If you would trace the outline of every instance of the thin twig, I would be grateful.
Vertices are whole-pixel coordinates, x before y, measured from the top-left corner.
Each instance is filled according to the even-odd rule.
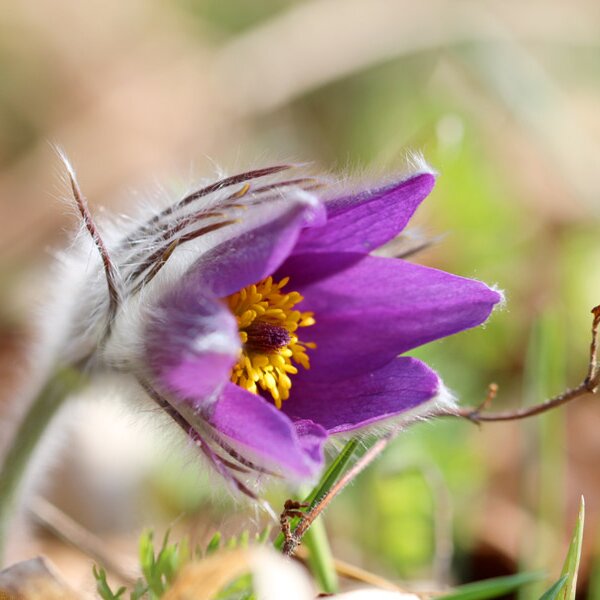
[[[586,381],[591,382],[596,376],[596,388],[599,382],[597,355],[598,345],[598,331],[600,324],[600,305],[593,308],[591,312],[594,316],[592,327],[592,340],[590,348],[590,359],[587,378],[586,376]]]
[[[590,346],[590,355],[587,375],[583,382],[574,388],[570,388],[540,404],[511,411],[495,412],[483,412],[495,396],[498,387],[491,383],[486,401],[477,407],[466,407],[440,411],[431,415],[441,417],[459,417],[467,419],[475,423],[486,422],[518,420],[542,414],[587,394],[596,394],[600,383],[600,371],[597,358],[600,321],[600,306],[596,306],[591,311],[593,315],[592,330],[592,340]]]
[[[486,396],[484,400],[476,409],[480,412],[490,407],[497,395],[498,391],[498,385],[495,383],[490,383],[488,386],[488,390]]]

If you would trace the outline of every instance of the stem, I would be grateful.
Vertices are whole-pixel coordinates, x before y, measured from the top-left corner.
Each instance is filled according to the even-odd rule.
[[[575,388],[569,389],[562,393],[542,403],[535,406],[501,412],[480,413],[478,409],[466,408],[460,408],[453,411],[448,411],[434,416],[442,416],[461,417],[477,423],[487,421],[491,422],[504,421],[511,421],[523,419],[539,415],[554,409],[573,400],[583,396],[589,393],[595,393],[595,385],[593,389],[588,382],[584,382]]]
[[[62,404],[66,397],[81,386],[84,380],[83,374],[71,368],[59,368],[48,381],[34,400],[20,425],[6,454],[0,469],[0,566],[3,562],[3,556],[9,522],[14,511],[16,503],[18,491],[29,462],[48,424]]]
[[[308,496],[306,496],[303,504],[308,505],[309,510],[318,504],[318,500],[325,495],[334,484],[352,458],[359,445],[358,439],[352,439],[346,443],[342,450],[323,475],[317,485]],[[275,549],[279,550],[283,550],[287,541],[283,533],[280,533],[274,542]],[[291,528],[296,527],[301,520],[298,518],[292,518],[289,522]]]
[[[378,440],[363,453],[349,469],[340,476],[346,466],[358,448],[357,440],[351,440],[336,459],[324,476],[319,486],[313,490],[306,503],[310,509],[297,520],[298,524],[292,532],[290,523],[284,528],[286,515],[298,516],[298,511],[294,509],[288,514],[286,502],[286,509],[282,514],[282,532],[275,542],[275,547],[280,548],[279,544],[283,537],[282,549],[284,554],[291,557],[307,532],[317,518],[341,490],[365,469],[384,449],[391,438],[391,434],[387,434]]]
[[[514,410],[499,412],[482,412],[490,403],[496,395],[497,387],[492,383],[485,402],[476,407],[468,407],[452,409],[444,409],[430,414],[429,417],[458,417],[467,419],[475,423],[519,420],[542,414],[587,394],[597,394],[600,386],[600,370],[598,362],[598,339],[600,335],[600,305],[592,308],[593,320],[588,369],[586,378],[576,388],[570,388],[559,394],[537,405]]]
[[[374,443],[357,461],[352,467],[348,469],[322,497],[318,499],[317,503],[313,505],[310,510],[300,522],[293,532],[293,541],[297,544],[300,542],[315,520],[339,492],[357,476],[384,450],[391,438],[389,434],[384,436]],[[291,556],[295,550],[295,546],[290,548],[287,554]]]
[[[303,542],[309,552],[308,561],[312,572],[316,580],[324,593],[332,594],[338,592],[338,580],[335,565],[322,518],[317,518],[304,536]]]

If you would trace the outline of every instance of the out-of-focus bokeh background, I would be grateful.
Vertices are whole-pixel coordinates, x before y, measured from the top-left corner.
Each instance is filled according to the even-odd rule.
[[[416,227],[439,241],[416,261],[500,285],[508,302],[487,326],[428,346],[417,353],[441,372],[447,384],[464,403],[479,404],[491,380],[501,386],[496,408],[536,402],[582,380],[586,370],[591,308],[600,302],[600,5],[596,1],[332,0],[217,0],[44,2],[26,0],[0,3],[0,366],[3,406],[16,401],[12,392],[31,330],[31,318],[54,248],[60,248],[75,221],[62,202],[61,166],[49,143],[61,144],[74,163],[93,211],[127,211],[151,187],[215,173],[215,163],[227,169],[285,159],[308,160],[330,173],[373,174],[403,170],[407,150],[419,150],[440,173],[437,188],[417,214]],[[391,579],[423,584],[455,583],[541,567],[557,575],[581,493],[588,507],[580,594],[600,599],[600,528],[600,406],[590,397],[531,422],[478,426],[448,421],[419,425],[398,438],[382,458],[336,501],[325,517],[336,556]],[[79,426],[64,435],[63,449],[48,471],[44,495],[101,540],[108,555],[133,558],[142,526],[161,531],[179,517],[174,530],[204,539],[217,529],[234,533],[243,525],[260,529],[264,519],[246,507],[234,504],[173,439],[150,419],[97,395],[77,404]],[[40,526],[22,553],[46,552],[76,587],[91,588],[91,559]],[[286,495],[275,490],[274,503]]]

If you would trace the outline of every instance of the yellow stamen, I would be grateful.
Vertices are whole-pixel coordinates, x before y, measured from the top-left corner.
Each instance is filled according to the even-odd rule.
[[[298,340],[297,329],[315,324],[313,313],[294,310],[295,305],[302,301],[303,297],[297,292],[286,293],[281,290],[289,281],[288,276],[276,283],[271,276],[253,285],[248,286],[225,299],[237,320],[242,347],[241,357],[232,370],[231,381],[253,393],[259,393],[259,389],[270,394],[277,408],[281,408],[283,401],[289,398],[292,381],[290,377],[298,372],[297,365],[309,370],[310,362],[306,350],[316,348],[316,344]]]

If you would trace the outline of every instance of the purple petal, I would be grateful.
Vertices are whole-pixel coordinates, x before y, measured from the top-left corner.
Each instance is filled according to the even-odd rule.
[[[290,275],[292,287],[306,298],[297,308],[314,312],[316,324],[302,331],[301,340],[317,342],[317,350],[310,351],[311,371],[301,371],[295,378],[327,380],[346,378],[350,373],[365,373],[377,369],[399,354],[426,343],[478,325],[485,321],[496,303],[501,300],[501,295],[480,282],[396,259],[363,256],[360,260],[344,254],[309,254],[293,257],[281,267],[280,275]]]
[[[360,375],[353,375],[333,385],[325,382],[316,382],[307,377],[293,385],[291,398],[283,403],[283,409],[291,418],[309,419],[325,428],[329,434],[352,430],[401,414],[416,408],[439,393],[440,381],[436,373],[419,360],[408,357],[402,357],[393,360],[378,370]]]
[[[256,226],[210,250],[189,270],[197,273],[208,289],[217,297],[225,297],[272,274],[290,253],[296,243],[301,229],[321,221],[323,217],[323,206],[315,201],[309,201],[308,197],[302,196],[301,200],[289,198],[289,206],[283,214],[272,216],[273,208],[267,204],[251,208],[252,211],[260,210],[260,218],[256,219]]]
[[[279,467],[284,475],[290,472],[300,477],[309,477],[316,473],[323,463],[322,447],[327,435],[323,428],[313,423],[300,423],[296,427],[288,417],[260,396],[251,393],[229,382],[225,388],[212,413],[209,417],[209,422],[220,434],[225,436],[238,447],[257,457],[269,465]]]
[[[144,337],[147,362],[160,387],[182,400],[194,401],[196,405],[208,399],[229,379],[231,370],[239,355],[240,343],[236,320],[222,302],[207,296],[201,282],[191,277],[186,277],[179,286],[164,297],[151,316]]]
[[[435,183],[435,176],[427,172],[413,175],[407,179],[384,187],[338,198],[327,202],[328,222],[323,228],[308,229],[302,232],[294,253],[325,252],[341,251],[367,253],[377,248],[397,236],[404,228],[423,199],[429,194]]]

